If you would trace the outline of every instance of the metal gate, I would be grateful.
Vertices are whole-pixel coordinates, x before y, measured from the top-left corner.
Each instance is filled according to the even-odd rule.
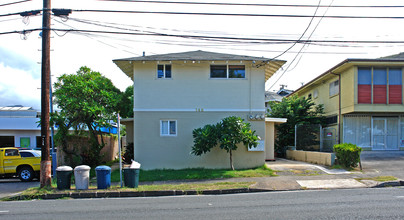
[[[295,145],[297,150],[315,151],[324,152],[333,152],[333,147],[337,142],[337,133],[335,128],[328,127],[324,128],[320,125],[316,124],[300,124],[295,126]]]
[[[322,141],[321,139],[322,145],[322,149],[319,151],[326,152],[333,152],[333,147],[336,143],[337,145],[337,133],[335,128],[329,128],[327,127],[322,129]]]

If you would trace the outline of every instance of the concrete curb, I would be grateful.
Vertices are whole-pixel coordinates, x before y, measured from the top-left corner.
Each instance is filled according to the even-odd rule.
[[[204,190],[200,191],[194,190],[184,190],[186,191],[178,190],[154,191],[101,191],[95,190],[92,192],[87,191],[65,192],[49,194],[34,196],[18,195],[10,197],[9,196],[10,200],[22,200],[43,199],[43,200],[68,198],[77,199],[100,198],[109,198],[132,197],[151,197],[172,196],[195,195],[218,195],[229,194],[250,193],[263,192],[284,191],[288,190],[274,190],[270,189],[250,188],[237,188],[235,189],[211,190]],[[380,183],[366,188],[372,188],[393,187],[404,186],[404,180],[398,180],[394,181],[389,181]],[[297,189],[299,190],[305,190],[303,189]],[[291,189],[295,191],[296,189]]]
[[[106,191],[84,192],[75,192],[59,193],[47,194],[36,196],[29,196],[21,195],[9,198],[12,200],[20,200],[39,199],[43,199],[45,200],[50,199],[54,199],[71,198],[75,199],[98,198],[108,198],[131,197],[150,197],[171,196],[194,195],[212,195],[231,194],[246,193],[263,192],[274,191],[272,190],[261,189],[249,188],[239,188],[235,189],[211,190],[204,190],[200,191],[194,190],[188,190],[184,191],[180,190],[153,191],[143,191],[139,192],[123,191]]]
[[[398,180],[394,181],[391,181],[383,182],[379,184],[378,184],[372,188],[392,187],[404,186],[404,181],[402,180]]]

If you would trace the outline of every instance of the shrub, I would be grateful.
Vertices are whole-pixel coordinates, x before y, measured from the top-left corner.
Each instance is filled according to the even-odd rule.
[[[360,154],[362,150],[362,148],[361,148],[356,145],[348,143],[344,143],[342,144],[338,144],[333,147],[335,153],[339,164],[347,168],[353,168],[357,167],[359,162],[360,162]]]
[[[126,147],[125,145],[124,155],[123,153],[122,159],[125,164],[131,164],[133,159],[134,159],[134,145],[133,143],[129,143]]]

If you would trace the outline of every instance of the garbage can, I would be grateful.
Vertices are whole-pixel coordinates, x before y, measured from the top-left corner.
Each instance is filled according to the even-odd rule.
[[[140,169],[138,168],[132,168],[128,167],[123,169],[124,177],[124,185],[127,187],[133,188],[137,188],[138,187],[139,179],[139,175]]]
[[[91,168],[89,166],[85,165],[81,165],[74,168],[74,173],[75,179],[76,189],[88,189],[89,185],[89,172]]]
[[[71,177],[73,169],[69,166],[59,166],[61,167],[57,167],[56,171],[57,175],[57,189],[62,190],[71,188]]]
[[[111,168],[107,166],[98,166],[95,168],[97,179],[97,188],[100,189],[106,189],[110,187],[111,185]]]

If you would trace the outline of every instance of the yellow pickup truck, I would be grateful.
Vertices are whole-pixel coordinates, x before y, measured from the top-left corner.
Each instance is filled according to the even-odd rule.
[[[18,149],[19,148],[8,147],[4,148],[0,148],[0,176],[6,177],[13,176],[17,175],[21,181],[31,181],[35,177],[39,177],[40,166],[41,158],[39,157],[21,157],[20,153]]]

